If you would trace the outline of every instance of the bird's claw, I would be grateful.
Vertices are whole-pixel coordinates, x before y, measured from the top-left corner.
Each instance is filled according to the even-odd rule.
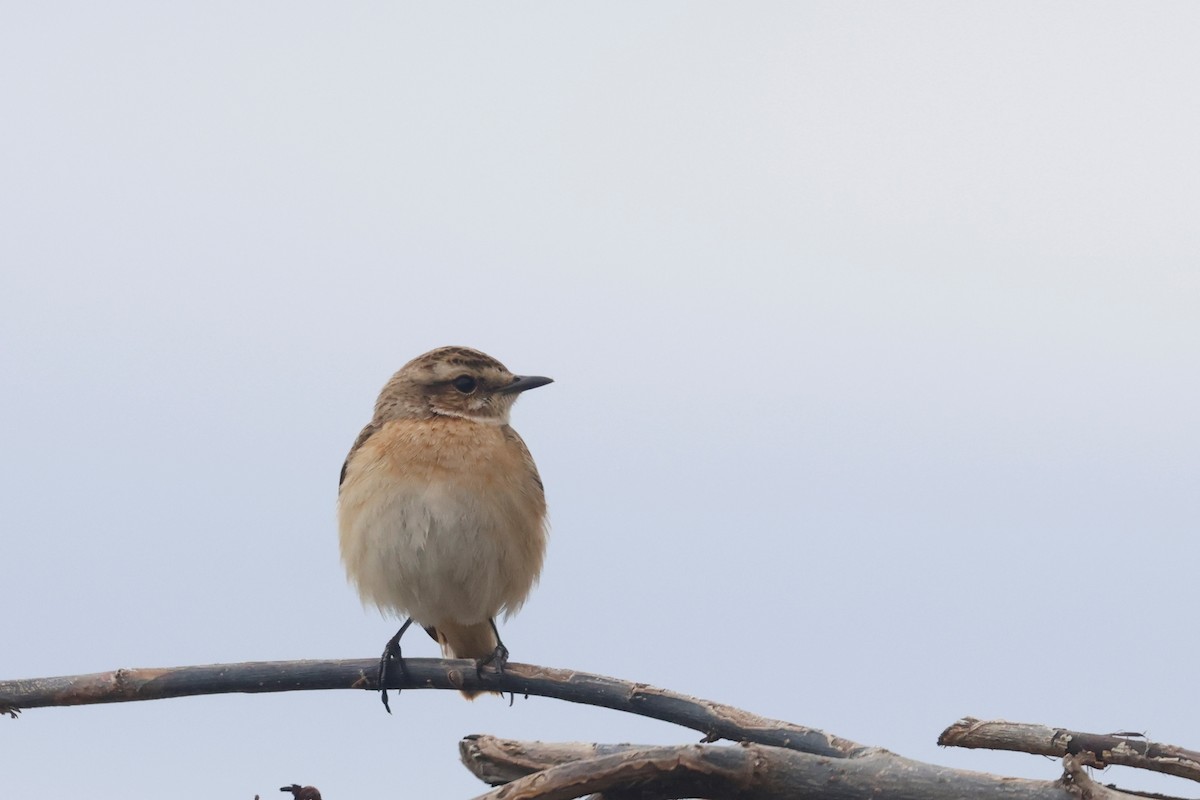
[[[477,675],[481,675],[483,668],[490,666],[494,668],[495,672],[502,673],[508,661],[509,653],[508,649],[501,642],[491,654],[476,661],[476,669]]]
[[[387,712],[391,714],[387,689],[393,663],[398,665],[401,682],[405,681],[407,677],[399,641],[413,620],[409,619],[391,639],[386,644],[380,660],[378,683],[381,695],[381,700]]]
[[[393,651],[389,642],[389,647],[385,649],[380,661],[378,683],[380,690],[381,700],[387,712],[391,713],[388,694],[388,686],[391,668],[394,663],[398,663],[402,677],[404,673],[403,661],[398,645]]]

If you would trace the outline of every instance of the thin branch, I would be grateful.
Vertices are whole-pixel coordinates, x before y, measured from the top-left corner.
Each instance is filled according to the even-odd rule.
[[[510,663],[502,675],[486,669],[480,674],[472,660],[405,659],[404,673],[389,684],[390,689],[470,689],[542,696],[643,715],[701,731],[708,742],[722,739],[755,744],[732,747],[698,746],[625,748],[539,768],[538,773],[514,778],[487,798],[568,798],[599,791],[666,796],[727,797],[896,798],[994,797],[1009,800],[1062,800],[1067,797],[1126,797],[1089,781],[1080,764],[1124,764],[1194,778],[1200,758],[1194,751],[1147,742],[1128,734],[1100,736],[1032,726],[962,720],[942,734],[941,744],[1007,749],[1068,756],[1065,778],[1058,782],[1024,781],[921,764],[812,729],[747,713],[739,709],[640,684],[592,674]],[[376,659],[359,660],[260,662],[157,669],[131,669],[97,674],[0,682],[0,715],[24,708],[118,702],[237,692],[252,693],[328,689],[378,690]]]
[[[502,674],[486,669],[478,674],[473,660],[404,659],[404,674],[389,682],[389,689],[471,689],[540,696],[613,709],[666,721],[704,733],[706,741],[727,740],[755,742],[833,758],[843,758],[865,749],[863,745],[810,728],[758,716],[737,708],[638,683],[582,672],[509,662]],[[26,708],[137,701],[214,694],[346,689],[377,691],[378,659],[350,660],[256,662],[148,669],[123,669],[105,673],[0,682],[0,713]]]
[[[1065,800],[1116,798],[1128,800],[1130,796],[1092,783],[1076,765],[1069,764],[1062,780],[1046,781],[1010,778],[936,766],[906,759],[881,749],[863,750],[853,757],[834,759],[762,745],[684,745],[675,747],[618,745],[554,744],[505,740],[490,736],[470,736],[459,743],[464,762],[473,773],[487,780],[514,775],[511,781],[475,800],[569,800],[595,792],[635,791],[658,797],[718,798],[744,800],[860,800],[866,796],[878,800],[958,800],[965,797],[981,800]]]
[[[953,724],[939,736],[938,744],[948,746],[1004,750],[1059,757],[1088,753],[1094,766],[1118,765],[1144,769],[1200,781],[1200,753],[1171,745],[1155,743],[1138,734],[1128,733],[1098,734],[1079,732],[1033,724],[1002,721],[983,721],[967,717]]]

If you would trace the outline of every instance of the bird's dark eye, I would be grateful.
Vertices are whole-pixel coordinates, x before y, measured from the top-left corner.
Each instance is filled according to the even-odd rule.
[[[475,378],[469,375],[463,375],[459,376],[452,381],[453,386],[462,394],[470,394],[477,388],[477,382]]]

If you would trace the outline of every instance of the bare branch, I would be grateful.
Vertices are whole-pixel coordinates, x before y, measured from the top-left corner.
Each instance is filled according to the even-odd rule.
[[[1130,733],[1096,734],[1079,732],[1033,724],[999,721],[983,721],[967,717],[953,724],[939,736],[938,744],[948,746],[1004,750],[1059,757],[1069,755],[1086,754],[1090,756],[1090,766],[1116,765],[1140,768],[1200,781],[1200,753],[1175,746],[1151,742],[1141,735]]]
[[[704,733],[706,741],[724,740],[757,742],[838,759],[864,749],[862,745],[810,728],[757,716],[737,708],[638,683],[588,673],[509,662],[502,674],[486,669],[478,674],[474,660],[404,659],[404,675],[389,683],[389,689],[477,689],[547,697],[633,713],[676,724]],[[0,709],[11,709],[136,701],[224,693],[254,693],[311,690],[354,689],[377,691],[378,659],[352,660],[256,662],[150,669],[125,669],[104,673],[0,682]]]
[[[989,747],[1065,756],[1066,773],[1060,782],[1025,781],[922,764],[813,729],[757,716],[739,709],[640,684],[587,673],[510,663],[502,675],[465,660],[406,659],[389,689],[470,689],[542,696],[633,713],[681,725],[703,733],[706,741],[721,739],[747,743],[739,746],[642,747],[587,745],[532,745],[478,737],[462,742],[464,761],[487,780],[508,782],[487,798],[571,798],[602,791],[610,798],[722,797],[727,798],[853,798],[949,800],[963,796],[1012,800],[1130,797],[1090,781],[1082,766],[1112,764],[1140,767],[1193,778],[1200,774],[1200,755],[1190,750],[1148,742],[1132,734],[1093,735],[1035,726],[962,720],[942,734],[941,744],[971,747]],[[329,689],[378,690],[376,659],[357,660],[258,662],[158,669],[136,669],[86,675],[0,682],[0,712],[14,715],[21,708],[119,702],[234,692],[249,693]]]
[[[730,748],[701,745],[678,746],[636,750],[563,764],[521,778],[481,796],[478,800],[570,800],[598,792],[608,793],[639,787],[651,789],[656,795],[666,797],[745,797],[752,781],[744,756]]]
[[[512,741],[489,736],[471,736],[459,743],[465,765],[484,781],[505,780],[512,781],[476,800],[569,800],[595,792],[634,791],[647,796],[776,800],[782,797],[817,800],[912,800],[958,800],[964,797],[1002,800],[1067,800],[1117,798],[1127,799],[1131,796],[1094,784],[1075,763],[1061,780],[1043,781],[1009,778],[935,766],[906,759],[881,749],[865,749],[848,758],[834,759],[762,745],[686,745],[674,747],[622,745],[556,744]]]
[[[484,734],[465,736],[459,743],[460,758],[466,768],[482,781],[493,786],[504,784],[547,767],[621,753],[650,746],[622,744],[612,745],[579,742],[561,743],[532,742],[506,739]]]

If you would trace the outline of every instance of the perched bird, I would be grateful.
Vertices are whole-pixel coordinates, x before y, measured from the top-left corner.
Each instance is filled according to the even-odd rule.
[[[384,649],[379,673],[383,704],[387,707],[386,679],[390,663],[400,660],[399,639],[414,621],[439,642],[445,658],[477,658],[477,668],[490,663],[502,670],[508,654],[498,635],[494,618],[513,614],[523,604],[540,573],[547,539],[546,512],[542,481],[526,445],[509,423],[510,410],[521,392],[553,382],[547,377],[513,375],[503,364],[482,352],[464,347],[441,347],[411,360],[388,381],[377,399],[373,417],[353,443],[341,472],[338,508],[341,557],[363,601],[407,620]]]

